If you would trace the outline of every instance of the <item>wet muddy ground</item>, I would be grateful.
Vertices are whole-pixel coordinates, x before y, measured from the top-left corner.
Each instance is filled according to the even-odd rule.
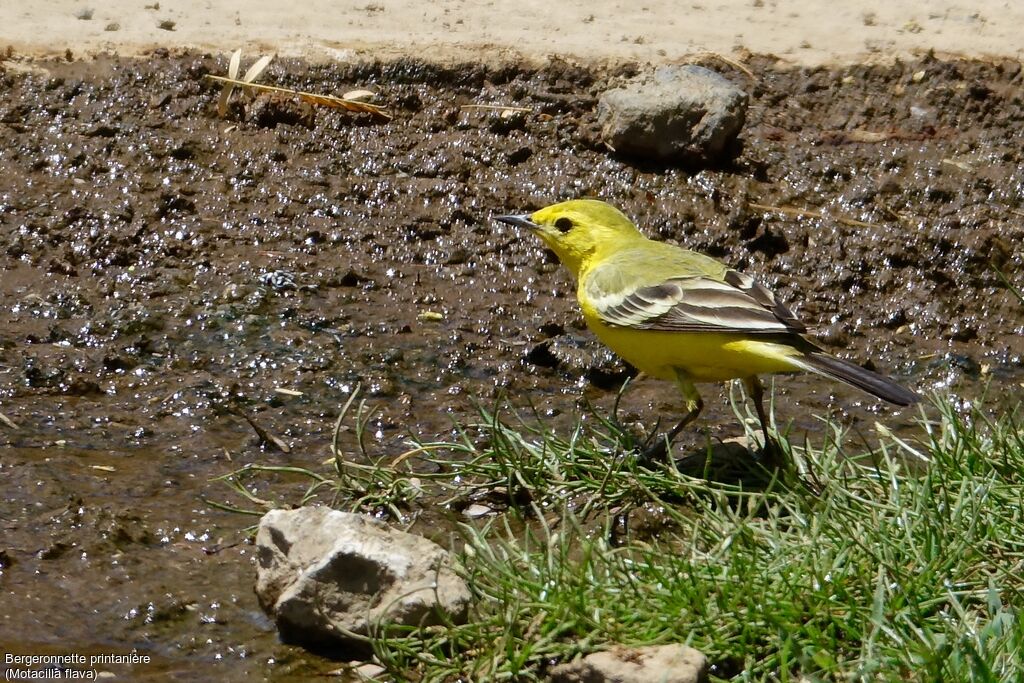
[[[1024,101],[1019,63],[935,62],[787,71],[768,58],[751,58],[754,79],[719,63],[714,66],[749,90],[752,100],[740,155],[712,169],[645,167],[614,158],[597,139],[595,96],[637,69],[591,70],[556,61],[543,68],[434,67],[413,61],[353,66],[274,63],[260,81],[328,94],[370,85],[395,118],[240,100],[228,121],[216,117],[217,87],[202,76],[226,71],[226,57],[160,52],[141,62],[113,58],[38,64],[45,72],[0,67],[0,432],[0,596],[0,650],[21,654],[142,652],[154,661],[130,670],[132,679],[286,677],[336,667],[280,643],[252,594],[251,546],[237,543],[253,519],[219,511],[203,501],[240,502],[216,477],[250,462],[318,467],[327,455],[333,419],[357,384],[377,411],[368,428],[371,449],[398,454],[410,434],[433,439],[503,395],[565,422],[583,398],[607,408],[627,370],[593,343],[573,307],[571,282],[534,240],[490,220],[493,214],[525,211],[578,195],[601,197],[619,205],[651,235],[685,244],[759,276],[795,308],[834,353],[861,359],[921,390],[1015,395],[1022,375],[1024,312],[993,269],[1020,283],[1024,208]],[[828,411],[868,433],[877,418],[896,428],[913,423],[916,411],[893,412],[849,390],[811,378],[783,378],[776,383],[778,417],[813,435]],[[641,379],[624,398],[625,418],[649,425],[679,408],[672,386]],[[718,439],[740,432],[722,391],[710,386],[702,426]],[[243,414],[291,446],[287,455],[264,446]],[[470,103],[528,107],[530,114],[462,108]],[[257,489],[264,498],[295,493]],[[680,447],[706,438],[697,430]]]

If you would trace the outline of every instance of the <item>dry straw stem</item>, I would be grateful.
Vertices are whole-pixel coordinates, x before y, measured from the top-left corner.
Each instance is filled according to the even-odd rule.
[[[502,113],[531,113],[535,110],[527,107],[520,107],[504,105],[474,104],[468,104],[459,107],[464,110],[485,110],[498,111]]]
[[[208,74],[204,77],[225,84],[225,86],[218,101],[218,113],[221,118],[226,117],[229,98],[235,87],[246,88],[262,92],[273,92],[287,94],[313,105],[344,109],[348,111],[371,114],[389,120],[393,117],[381,107],[361,100],[374,94],[369,91],[352,91],[345,97],[337,97],[254,83],[255,79],[262,73],[272,60],[273,56],[263,56],[254,63],[240,80],[238,76],[242,51],[237,50],[231,55],[227,77]]]
[[[546,121],[554,118],[549,114],[537,113],[535,109],[529,107],[525,107],[505,105],[479,104],[467,104],[461,106],[459,110],[466,111],[480,111],[497,112],[501,118],[506,119],[510,118],[519,114],[525,114],[536,115],[539,120]]]
[[[791,216],[804,218],[831,219],[845,225],[856,227],[866,227],[875,228],[880,227],[876,224],[857,220],[840,216],[833,216],[827,215],[819,211],[806,210],[793,207],[762,205],[757,203],[748,203],[749,208],[767,212],[776,212]]]
[[[754,73],[748,68],[738,61],[715,52],[701,52],[693,56],[686,63],[696,63],[710,59],[716,59],[721,61],[744,73],[752,80],[756,81],[757,79]]]

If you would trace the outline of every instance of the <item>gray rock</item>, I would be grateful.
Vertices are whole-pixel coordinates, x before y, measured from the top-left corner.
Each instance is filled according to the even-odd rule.
[[[608,650],[591,654],[577,660],[553,668],[550,674],[550,683],[702,683],[708,680],[708,660],[704,654],[692,648],[677,644],[631,648],[615,646]]]
[[[607,91],[601,95],[598,105],[598,116],[603,141],[619,154],[656,161],[693,163],[714,161],[723,155],[742,129],[749,99],[746,93],[724,77],[710,70],[694,65],[658,67],[654,73],[639,77],[620,88]]]
[[[295,510],[272,510],[261,519],[256,538],[258,566],[256,592],[263,608],[274,618],[284,639],[315,644],[346,641],[350,632],[364,636],[397,625],[433,625],[448,620],[463,623],[471,597],[467,586],[452,570],[449,553],[428,539],[392,529],[374,518],[317,507],[308,507]]]

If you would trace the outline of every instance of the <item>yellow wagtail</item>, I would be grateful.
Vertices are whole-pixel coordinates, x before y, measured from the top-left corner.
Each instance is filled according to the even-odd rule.
[[[703,405],[695,383],[742,379],[755,404],[767,447],[770,442],[759,375],[806,371],[841,381],[891,403],[905,407],[920,400],[921,396],[878,374],[829,355],[803,336],[807,328],[767,289],[752,278],[702,254],[645,238],[625,214],[602,200],[573,200],[550,206],[531,214],[499,216],[498,221],[530,229],[548,245],[577,280],[577,298],[588,326],[604,344],[648,376],[675,381],[684,395],[687,412],[661,443],[652,448],[649,457],[660,457],[677,434],[700,414]]]

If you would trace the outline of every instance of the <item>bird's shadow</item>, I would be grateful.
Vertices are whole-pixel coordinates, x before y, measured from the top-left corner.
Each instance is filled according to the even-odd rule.
[[[737,438],[715,442],[708,442],[704,446],[687,448],[682,454],[673,457],[673,465],[681,474],[749,492],[762,491],[778,487],[780,475],[784,466],[779,464],[778,454],[762,448],[753,449],[744,444],[745,439]]]
[[[752,449],[745,445],[746,439],[737,438],[715,442],[708,441],[703,447],[676,448],[682,454],[673,457],[672,462],[637,464],[642,468],[672,468],[685,477],[708,482],[706,488],[699,485],[688,487],[683,490],[662,490],[657,494],[660,500],[671,505],[692,506],[695,497],[706,498],[713,506],[722,505],[729,509],[758,517],[766,517],[770,514],[786,515],[786,511],[771,512],[771,496],[756,496],[752,498],[751,494],[776,492],[797,487],[812,494],[812,500],[819,495],[817,487],[799,477],[792,465],[780,460],[779,453],[766,452],[761,448]],[[658,536],[665,525],[672,523],[665,519],[662,524],[651,524],[649,506],[639,505],[622,510],[616,517],[616,523],[609,538],[611,544],[617,546],[627,543],[629,539],[649,540]]]

